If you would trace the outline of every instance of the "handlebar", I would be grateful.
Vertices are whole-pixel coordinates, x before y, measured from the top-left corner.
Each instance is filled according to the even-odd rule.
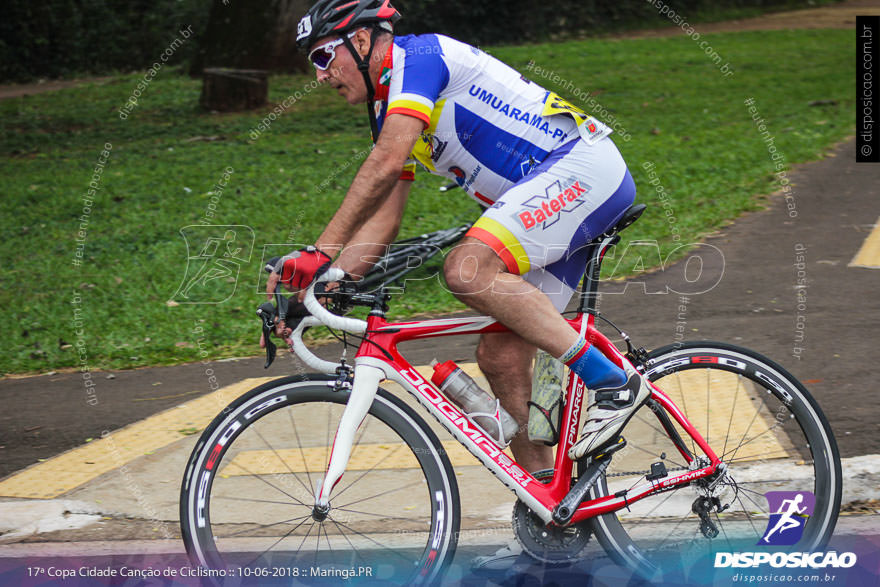
[[[345,274],[343,270],[332,266],[323,274],[315,279],[306,291],[303,302],[310,314],[322,324],[332,328],[356,334],[361,334],[365,332],[367,327],[366,321],[353,318],[349,318],[333,314],[317,301],[314,292],[316,286],[320,283],[343,280]]]
[[[356,334],[363,334],[367,327],[366,321],[336,315],[325,308],[317,299],[315,293],[316,287],[327,282],[341,280],[346,276],[340,268],[331,268],[313,281],[306,291],[303,305],[310,315],[303,317],[302,313],[297,313],[298,319],[289,339],[291,350],[308,366],[323,373],[335,373],[339,363],[327,361],[318,357],[309,350],[302,339],[305,329],[312,326],[322,325]],[[277,320],[285,319],[287,299],[280,295],[280,287],[276,292],[277,307],[270,302],[263,303],[257,311],[263,322],[263,333],[266,346],[266,362],[263,368],[268,368],[274,360],[276,353],[276,345],[270,340]]]
[[[389,251],[360,282],[344,281],[344,272],[338,268],[332,268],[317,278],[306,291],[304,303],[284,297],[280,285],[275,286],[274,304],[270,301],[264,302],[256,311],[262,322],[262,330],[266,348],[266,362],[264,367],[268,368],[274,360],[277,348],[271,338],[279,321],[283,321],[294,330],[291,336],[291,349],[307,364],[322,371],[335,371],[335,366],[314,356],[302,342],[302,334],[308,326],[322,325],[357,334],[365,333],[366,321],[340,316],[329,311],[317,301],[316,295],[331,300],[335,311],[344,311],[353,306],[365,306],[386,311],[388,295],[385,288],[420,266],[447,246],[460,239],[470,226],[470,223],[393,243],[397,248]],[[340,289],[327,292],[322,291],[324,282],[341,281]],[[268,259],[264,268],[269,274],[275,270],[279,257]],[[412,258],[420,259],[420,263],[411,263]],[[451,189],[458,184],[451,184],[445,189]]]

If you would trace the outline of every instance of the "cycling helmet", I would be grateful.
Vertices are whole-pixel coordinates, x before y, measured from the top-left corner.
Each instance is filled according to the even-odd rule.
[[[334,34],[342,36],[346,31],[363,26],[369,27],[379,25],[382,29],[390,31],[392,26],[402,15],[391,5],[390,0],[318,0],[300,21],[297,28],[296,42],[301,49],[306,50],[318,39]]]

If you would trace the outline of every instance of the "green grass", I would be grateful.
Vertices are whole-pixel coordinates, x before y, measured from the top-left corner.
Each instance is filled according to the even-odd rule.
[[[296,102],[254,142],[247,135],[269,111],[229,115],[208,114],[197,109],[200,84],[169,69],[163,70],[142,94],[137,107],[125,121],[116,114],[137,84],[139,75],[117,76],[107,83],[0,102],[0,171],[4,180],[0,250],[0,298],[4,336],[0,353],[0,373],[42,371],[79,365],[75,344],[84,344],[89,367],[117,368],[256,354],[259,267],[264,243],[301,242],[312,242],[337,207],[368,143],[369,131],[362,107],[350,107],[326,88],[317,89]],[[639,187],[639,201],[654,204],[623,240],[657,238],[664,257],[677,246],[641,163],[652,161],[675,211],[682,242],[693,242],[742,213],[761,207],[774,189],[773,163],[743,101],[753,97],[788,164],[817,158],[831,145],[854,132],[853,43],[851,31],[764,31],[705,36],[736,73],[725,78],[694,42],[686,38],[584,41],[489,49],[495,55],[523,71],[530,60],[560,76],[559,84],[532,74],[532,79],[571,97],[562,86],[569,81],[580,92],[589,92],[620,121],[632,140],[617,141]],[[179,229],[203,219],[213,187],[228,166],[234,170],[217,206],[214,224],[249,225],[256,245],[248,263],[243,263],[235,295],[219,304],[166,306],[185,274],[187,250]],[[475,218],[477,208],[460,193],[436,191],[445,181],[420,171],[407,209],[401,238]],[[433,280],[415,283],[392,306],[393,317],[463,308]],[[113,145],[88,222],[82,266],[73,266],[82,200],[104,143]],[[270,100],[276,103],[307,85],[310,77],[282,76],[271,79]],[[83,324],[79,333],[72,323],[74,293],[79,295]],[[833,101],[832,105],[810,106],[816,100]],[[189,140],[214,135],[222,141]],[[332,175],[325,190],[317,188]],[[203,300],[213,292],[198,291]]]

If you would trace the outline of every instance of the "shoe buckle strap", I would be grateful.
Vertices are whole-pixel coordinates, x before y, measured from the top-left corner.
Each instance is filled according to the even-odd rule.
[[[610,401],[625,402],[630,400],[631,396],[631,392],[627,387],[622,389],[602,391],[595,391],[595,402]]]

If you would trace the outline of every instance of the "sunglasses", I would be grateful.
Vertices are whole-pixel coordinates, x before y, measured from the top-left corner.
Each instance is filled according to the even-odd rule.
[[[308,58],[315,68],[322,71],[326,71],[335,57],[335,49],[345,41],[341,38],[328,42],[315,48],[309,53]],[[358,31],[353,31],[346,36],[350,39]]]

